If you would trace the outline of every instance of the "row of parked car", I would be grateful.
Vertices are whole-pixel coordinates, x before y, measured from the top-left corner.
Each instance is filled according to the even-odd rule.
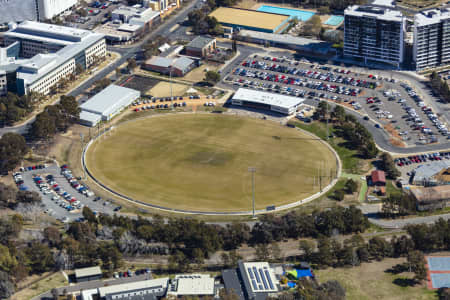
[[[148,268],[144,269],[139,269],[134,272],[130,270],[123,272],[115,272],[113,275],[114,278],[131,277],[135,276],[133,275],[139,276],[137,275],[150,274],[151,272],[152,271]]]
[[[79,183],[78,181],[73,175],[71,171],[68,167],[67,165],[63,165],[62,167],[61,165],[61,174],[65,177],[72,187],[78,191],[80,193],[88,197],[94,196],[94,193],[91,191],[86,187]],[[82,178],[77,178],[80,179]]]
[[[45,178],[39,174],[33,176],[33,180],[37,186],[44,195],[50,195],[53,202],[69,211],[75,210],[76,209],[80,209],[82,206],[81,202],[74,197],[70,194],[62,189],[55,181],[53,175],[47,175]]]
[[[185,107],[187,106],[186,102],[181,102],[183,103],[175,103],[168,105],[170,104],[164,104],[158,105],[160,104],[154,105],[149,105],[145,106],[145,105],[138,108],[135,108],[134,111],[137,112],[146,110],[157,109],[167,109],[172,108],[172,104],[174,108],[177,107]]]
[[[340,83],[357,87],[366,88],[370,88],[374,89],[382,84],[378,81],[375,81],[360,79],[353,77],[345,76],[341,74],[336,74],[332,71],[322,72],[309,69],[305,69],[283,65],[275,63],[268,63],[261,61],[248,59],[250,60],[243,61],[242,66],[250,68],[254,68],[259,69],[281,73],[299,76],[331,82]],[[344,71],[343,73],[348,72]]]
[[[437,161],[445,159],[450,159],[450,152],[438,152],[436,153],[424,154],[420,155],[416,155],[394,159],[394,161],[397,165],[397,166],[401,167],[409,165],[416,163],[421,163],[429,161]]]

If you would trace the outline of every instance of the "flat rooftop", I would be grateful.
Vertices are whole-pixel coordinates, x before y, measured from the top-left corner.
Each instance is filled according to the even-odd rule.
[[[116,106],[122,104],[122,102],[131,98],[136,98],[140,96],[140,92],[132,89],[112,84],[107,87],[94,96],[86,102],[79,106],[83,110],[98,113],[104,115],[110,113],[108,112],[114,111]]]
[[[243,262],[240,266],[241,274],[242,272],[246,273],[241,275],[245,276],[250,284],[251,292],[255,293],[259,293],[264,292],[264,293],[271,292],[278,292],[277,281],[273,270],[267,262]]]
[[[268,30],[275,31],[279,25],[287,21],[290,16],[286,15],[282,15],[263,12],[225,7],[220,7],[215,10],[209,15],[215,17],[220,23],[224,23],[228,25],[243,26],[256,28],[260,28]]]
[[[438,8],[434,9],[431,9],[423,11],[414,15],[414,21],[415,25],[419,26],[423,26],[435,24],[440,22],[444,20],[450,19],[450,10],[447,8],[443,8],[439,9]]]
[[[85,268],[75,269],[75,274],[76,278],[84,277],[89,276],[102,275],[102,272],[99,266],[95,266],[93,267],[89,267]]]
[[[121,284],[98,288],[99,293],[100,297],[104,297],[108,294],[112,294],[117,293],[129,291],[145,289],[166,289],[168,282],[168,278],[162,278],[158,279],[145,280],[134,282],[129,282]]]
[[[280,107],[282,108],[289,109],[298,105],[304,101],[304,99],[295,97],[277,94],[266,92],[253,90],[244,88],[239,88],[234,95],[233,99],[241,100],[250,102],[263,104]]]
[[[405,19],[403,15],[400,11],[387,8],[374,5],[366,5],[358,6],[360,5],[349,6],[349,7],[345,9],[344,14],[347,15],[361,17],[370,17],[375,18],[380,20],[391,21],[401,22]]]
[[[177,280],[177,289],[175,293],[170,292],[170,294],[179,295],[214,295],[214,279],[208,275],[200,274],[189,274],[187,275],[178,275],[174,278]]]

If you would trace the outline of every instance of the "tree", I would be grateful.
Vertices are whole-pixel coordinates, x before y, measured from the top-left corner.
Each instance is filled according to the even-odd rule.
[[[28,153],[29,149],[23,136],[15,133],[5,133],[0,139],[0,173],[3,174],[15,168],[17,164],[21,161],[26,153]]]
[[[348,194],[352,194],[356,192],[357,190],[358,185],[357,182],[352,179],[349,179],[345,184],[345,189]]]
[[[394,161],[392,157],[389,153],[385,152],[383,152],[380,157],[381,159],[381,169],[385,171],[388,178],[391,179],[395,180],[397,177],[401,175],[400,171],[397,169]]]
[[[61,234],[57,228],[53,226],[50,226],[44,229],[44,236],[45,238],[48,242],[50,246],[55,247],[59,247],[62,242],[62,239]]]
[[[322,23],[320,19],[320,16],[316,15],[313,15],[310,19],[305,22],[304,23],[302,30],[302,33],[303,35],[312,36],[318,37],[321,31],[322,27]]]
[[[258,244],[255,248],[255,255],[257,260],[262,261],[266,261],[269,259],[269,255],[270,255],[268,246],[265,244]]]
[[[421,281],[425,280],[427,276],[427,271],[425,265],[425,259],[423,253],[420,251],[414,250],[409,252],[407,258],[407,262],[409,269],[410,272],[414,272],[415,274],[415,279],[420,282]]]
[[[37,242],[33,242],[30,247],[28,247],[25,251],[30,261],[30,265],[32,272],[37,273],[42,273],[53,269],[54,265],[54,259],[49,247],[47,245]]]
[[[0,271],[10,272],[12,269],[16,267],[17,263],[17,261],[15,257],[11,254],[9,249],[7,247],[0,244]]]
[[[0,271],[0,298],[3,299],[8,299],[15,291],[14,285],[6,272]]]
[[[337,201],[341,201],[344,200],[345,195],[345,191],[343,189],[339,189],[335,191],[334,192],[334,197]]]
[[[58,300],[59,294],[58,290],[56,288],[52,288],[51,293],[54,300]]]
[[[208,82],[209,83],[214,84],[220,81],[220,74],[214,71],[209,71],[207,72],[206,72],[204,81]]]
[[[127,66],[130,71],[132,71],[137,68],[137,64],[135,59],[133,58],[129,58],[127,61]]]
[[[87,206],[84,206],[82,210],[83,217],[90,223],[96,223],[97,221],[97,219],[95,215],[91,209]]]
[[[311,259],[311,255],[313,252],[315,248],[315,246],[313,242],[308,240],[300,240],[299,244],[299,248],[302,252],[303,250],[303,255],[306,261]]]

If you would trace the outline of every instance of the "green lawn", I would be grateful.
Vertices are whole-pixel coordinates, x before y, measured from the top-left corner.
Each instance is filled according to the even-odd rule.
[[[341,159],[343,165],[343,169],[349,172],[354,173],[359,173],[360,169],[359,162],[360,160],[357,156],[357,151],[349,149],[339,145],[345,141],[340,138],[330,138],[328,141],[338,154]],[[314,122],[308,124],[300,122],[294,122],[295,126],[315,134],[316,135],[325,140],[326,140],[326,123]],[[334,131],[333,127],[330,123],[329,128],[329,132],[331,135]]]
[[[279,205],[296,201],[316,193],[319,189],[318,184],[314,185],[314,179],[323,161],[327,161],[328,173],[336,169],[335,162],[332,151],[318,140],[300,132],[269,121],[216,114],[177,114],[173,115],[161,115],[124,124],[116,128],[113,134],[94,143],[87,155],[87,165],[97,178],[115,190],[135,199],[159,205],[181,209],[212,211],[224,211],[247,210],[251,209],[251,177],[247,167],[256,167],[256,207],[260,209],[270,205]],[[329,184],[329,179],[322,183]]]
[[[420,300],[437,299],[436,293],[425,288],[424,284],[413,286],[400,286],[404,279],[412,278],[414,274],[408,273],[403,273],[394,275],[385,271],[397,264],[405,262],[404,258],[389,258],[379,262],[365,263],[360,266],[352,268],[329,268],[325,270],[320,270],[314,271],[320,283],[330,280],[336,280],[340,282],[346,290],[346,300],[370,300],[374,299],[391,300]]]

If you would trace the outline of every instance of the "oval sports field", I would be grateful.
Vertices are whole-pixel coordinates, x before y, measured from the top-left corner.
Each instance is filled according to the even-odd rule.
[[[252,194],[251,175],[248,171],[248,167],[255,167],[256,193],[256,209],[262,209],[272,205],[277,206],[294,202],[309,197],[319,191],[319,171],[322,175],[322,186],[329,184],[336,173],[336,159],[332,150],[318,139],[300,131],[282,126],[272,121],[217,114],[176,114],[156,116],[124,123],[91,143],[85,154],[85,162],[90,174],[103,185],[116,192],[138,201],[170,209],[204,212],[235,212],[252,210]]]

